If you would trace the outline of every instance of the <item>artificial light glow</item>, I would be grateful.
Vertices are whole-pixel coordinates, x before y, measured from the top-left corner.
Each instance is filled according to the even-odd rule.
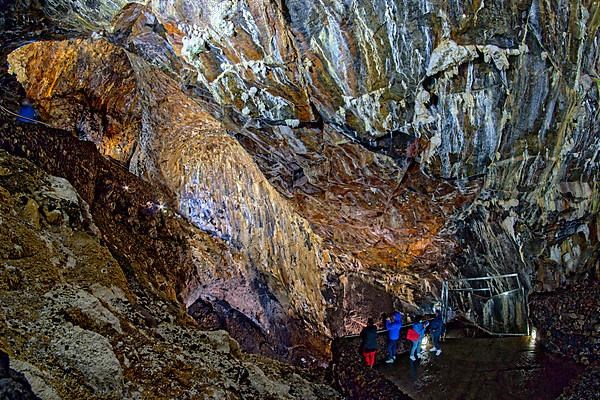
[[[124,184],[123,188],[125,191],[129,191],[129,186],[125,185]]]
[[[532,327],[530,337],[532,341],[535,341],[537,336],[537,331],[535,327]]]

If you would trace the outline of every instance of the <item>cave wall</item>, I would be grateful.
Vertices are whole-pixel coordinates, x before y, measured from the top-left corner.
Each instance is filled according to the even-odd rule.
[[[284,157],[264,160],[264,150],[277,153],[283,136],[288,143],[298,138],[305,145],[308,132],[294,127],[319,122],[323,132],[336,131],[378,152],[391,155],[400,167],[407,165],[412,151],[426,176],[417,179],[428,182],[434,177],[452,180],[455,192],[464,192],[469,183],[480,178],[479,196],[468,209],[453,215],[461,201],[452,197],[453,209],[444,209],[446,228],[433,227],[434,237],[456,236],[462,250],[454,263],[467,275],[520,271],[525,285],[551,289],[595,270],[597,263],[597,198],[599,130],[598,115],[598,29],[600,10],[596,1],[506,1],[502,2],[384,1],[366,3],[333,1],[312,2],[286,1],[273,3],[234,1],[213,8],[210,2],[194,1],[169,2],[153,1],[152,7],[162,20],[179,27],[170,33],[171,42],[181,46],[181,56],[198,70],[198,82],[206,87],[218,103],[251,118],[242,121],[268,133],[242,133],[242,143],[258,160],[263,170],[279,169],[268,177],[282,192],[303,195],[297,207],[325,238],[353,246],[358,241],[325,232],[320,216],[310,212],[312,196],[305,196],[301,188],[280,183],[300,177],[326,192],[336,192],[303,163],[286,176],[280,169],[281,159],[307,158],[303,147],[288,150]],[[295,95],[301,85],[316,116],[303,113],[307,102]],[[420,223],[435,221],[435,213],[421,213]],[[400,204],[377,205],[378,209],[402,210]],[[419,233],[425,247],[435,247],[424,233]],[[388,188],[391,182],[377,182],[370,187]],[[395,223],[389,218],[380,224],[388,228]],[[342,203],[352,206],[358,202],[351,197]],[[336,210],[336,199],[323,199]],[[396,235],[394,243],[411,241]],[[362,184],[359,191],[365,193],[371,188]],[[265,123],[283,125],[271,130]],[[362,175],[358,168],[351,172],[353,177]],[[364,259],[378,258],[370,252]]]
[[[598,4],[532,2],[522,13],[522,21],[516,24],[514,42],[519,48],[507,53],[479,49],[474,61],[468,55],[441,74],[435,69],[427,73],[435,79],[428,90],[439,98],[438,106],[432,108],[430,115],[436,121],[422,128],[431,136],[427,159],[432,172],[448,177],[484,174],[484,182],[478,198],[460,219],[455,233],[468,250],[464,255],[465,271],[478,275],[489,271],[502,273],[517,269],[528,286],[535,286],[536,290],[551,290],[566,283],[596,274],[598,259],[597,238],[598,158],[598,90],[592,77],[598,75]],[[468,49],[458,46],[463,51],[452,50],[454,54],[468,54]]]
[[[266,358],[242,353],[237,343],[224,331],[202,332],[175,297],[178,278],[189,272],[191,227],[173,212],[148,212],[143,203],[162,192],[159,188],[129,173],[121,166],[101,156],[93,145],[79,140],[62,131],[28,125],[20,125],[0,117],[0,145],[11,151],[0,150],[0,257],[3,267],[0,271],[0,299],[3,306],[0,312],[0,342],[3,380],[0,393],[24,398],[25,376],[35,394],[44,399],[201,398],[339,398],[333,389],[306,379],[302,371]],[[221,266],[226,264],[227,247],[197,231],[194,240],[203,243],[205,255]],[[19,372],[5,371],[5,352],[10,356],[11,368]],[[48,174],[48,170],[68,177],[72,184],[65,178]],[[121,184],[126,184],[129,190],[124,193]],[[29,157],[33,162],[13,154]]]
[[[291,334],[290,339],[281,341],[290,346],[305,339],[292,333],[298,329],[289,322],[292,318],[304,321],[321,335],[327,334],[325,301],[321,292],[331,259],[320,247],[320,239],[314,235],[306,222],[297,215],[268,183],[251,159],[234,139],[228,136],[218,123],[197,104],[182,94],[170,78],[133,55],[127,55],[120,49],[102,40],[92,41],[75,40],[50,44],[34,43],[11,54],[10,61],[29,97],[40,102],[40,106],[47,119],[59,127],[68,128],[75,123],[70,117],[85,118],[81,110],[94,110],[110,120],[122,119],[125,129],[113,129],[109,126],[90,130],[103,133],[102,141],[98,146],[106,155],[119,154],[120,142],[134,149],[123,157],[113,157],[128,162],[131,171],[166,188],[176,196],[174,205],[178,211],[203,231],[218,237],[243,258],[239,262],[228,265],[202,266],[205,249],[195,248],[202,271],[178,293],[186,305],[190,305],[200,296],[225,300],[280,339]],[[55,70],[40,67],[48,60],[58,61]],[[108,59],[116,59],[110,71],[100,68]],[[153,200],[160,207],[166,207],[169,198]],[[322,339],[318,350],[326,352],[326,340]],[[123,107],[121,100],[127,99],[127,107]],[[115,135],[115,142],[106,141]],[[101,92],[106,86],[113,90]]]
[[[67,15],[65,21],[77,21],[77,15],[97,15],[99,7],[118,17],[110,29],[100,17],[97,27],[109,41],[128,50],[109,50],[123,61],[125,78],[100,74],[101,57],[84,59],[95,66],[83,86],[105,87],[107,81],[123,83],[135,76],[136,109],[131,109],[132,136],[122,137],[128,145],[121,158],[139,175],[164,184],[180,198],[178,208],[199,226],[247,252],[251,264],[272,278],[259,278],[282,294],[286,283],[304,279],[298,286],[317,324],[326,319],[324,300],[332,304],[343,302],[345,288],[334,287],[347,278],[338,272],[323,275],[324,265],[336,265],[397,297],[396,305],[431,302],[442,278],[518,271],[526,287],[545,292],[581,279],[598,279],[598,151],[600,144],[598,109],[598,30],[600,7],[594,1],[504,1],[500,2],[394,1],[355,2],[337,1],[154,1],[145,6],[132,4],[119,14],[119,4],[94,2]],[[181,160],[173,158],[173,149],[195,151],[206,144],[194,142],[194,126],[216,118],[224,125],[215,125],[222,159],[199,159],[184,152]],[[108,113],[118,122],[118,110],[111,110],[90,91],[78,98],[72,102],[86,106],[64,114],[91,114],[91,122]],[[83,124],[83,136],[112,151],[111,121]],[[51,95],[31,89],[47,116],[63,113],[57,103],[46,109],[43,103],[69,97],[53,90]],[[292,231],[307,239],[311,246],[265,238]],[[307,275],[289,268],[297,254],[309,254]],[[109,45],[102,41],[86,41],[72,47],[73,54],[84,54],[94,47]],[[225,176],[232,178],[215,193],[209,189]],[[251,186],[238,186],[235,171]],[[358,311],[363,315],[376,311],[375,305]],[[244,213],[241,203],[253,204],[251,212]],[[303,314],[301,300],[291,308]],[[171,115],[184,122],[172,127]],[[272,226],[256,229],[256,220]],[[27,74],[40,73],[33,64]],[[292,301],[280,293],[278,302]],[[243,146],[227,138],[225,130]]]

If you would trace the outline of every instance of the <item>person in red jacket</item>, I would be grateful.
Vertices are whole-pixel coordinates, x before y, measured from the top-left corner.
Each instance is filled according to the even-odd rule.
[[[420,351],[422,341],[425,334],[426,329],[429,323],[428,322],[424,322],[422,317],[417,317],[419,318],[415,318],[419,322],[415,322],[412,327],[407,334],[407,338],[413,342],[409,357],[413,362],[417,358],[421,358]]]

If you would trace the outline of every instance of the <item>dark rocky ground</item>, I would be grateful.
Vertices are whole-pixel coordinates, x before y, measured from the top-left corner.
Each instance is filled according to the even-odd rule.
[[[0,350],[0,399],[5,400],[39,400],[41,399],[34,394],[30,385],[23,374],[10,368],[10,361],[8,355],[4,352]]]
[[[578,283],[550,294],[535,294],[530,297],[530,308],[533,325],[542,332],[540,339],[549,350],[563,354],[572,358],[584,365],[593,364],[600,353],[600,324],[599,313],[600,283],[592,278],[590,281]]]
[[[565,355],[575,360],[586,367],[585,371],[567,388],[560,398],[565,399],[586,399],[597,398],[600,394],[600,324],[599,315],[600,283],[593,278],[587,281],[576,284],[558,291],[552,294],[536,294],[530,297],[530,307],[533,324],[541,333],[540,342],[550,351]]]
[[[593,399],[597,398],[600,393],[600,368],[597,364],[589,367],[567,387],[558,399],[561,400],[580,400]]]
[[[410,400],[410,397],[402,393],[399,388],[387,379],[385,377],[377,367],[386,361],[386,333],[381,333],[378,338],[379,349],[376,354],[376,368],[371,369],[365,366],[363,358],[359,351],[360,338],[345,338],[334,341],[333,348],[333,358],[331,369],[334,381],[341,389],[346,396],[353,399],[379,399]],[[407,342],[401,341],[398,351],[400,353],[408,350]]]

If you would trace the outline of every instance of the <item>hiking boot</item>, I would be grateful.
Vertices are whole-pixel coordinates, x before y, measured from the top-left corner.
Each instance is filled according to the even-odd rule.
[[[416,361],[416,358],[412,355],[409,357],[412,361]]]
[[[438,351],[438,349],[434,347],[429,350],[430,352],[434,352]]]
[[[440,350],[439,348],[436,353],[436,356],[439,356],[442,352],[441,348]]]
[[[393,363],[394,361],[394,359],[392,358],[388,359],[385,361],[385,362],[389,364]]]

